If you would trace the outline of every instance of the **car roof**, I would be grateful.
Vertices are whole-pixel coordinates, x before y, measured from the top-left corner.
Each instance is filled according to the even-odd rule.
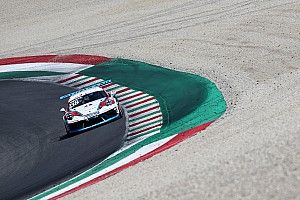
[[[104,91],[103,88],[99,87],[94,87],[89,89],[88,89],[81,92],[79,92],[69,98],[68,102],[69,102],[82,96],[95,92],[100,91]]]

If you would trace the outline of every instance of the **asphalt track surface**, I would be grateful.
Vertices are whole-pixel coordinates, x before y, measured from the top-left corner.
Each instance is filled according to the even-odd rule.
[[[0,81],[0,89],[1,93],[0,104],[0,120],[1,124],[0,129],[0,169],[0,199],[9,199],[24,198],[41,190],[66,177],[70,177],[85,167],[100,161],[105,157],[119,148],[123,143],[126,130],[125,121],[125,117],[87,132],[76,135],[72,137],[65,137],[65,131],[62,119],[62,114],[58,110],[64,106],[65,102],[59,100],[59,96],[72,91],[72,89],[57,85],[47,83],[7,80],[5,81]]]

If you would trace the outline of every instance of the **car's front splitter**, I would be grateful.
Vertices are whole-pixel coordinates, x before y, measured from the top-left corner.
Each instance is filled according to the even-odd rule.
[[[98,123],[93,124],[93,125],[82,128],[77,129],[73,130],[69,130],[69,133],[75,134],[73,133],[78,133],[90,130],[91,129],[95,128],[99,126],[112,121],[116,119],[121,118],[121,114],[119,112],[117,115],[106,120],[104,120]],[[79,123],[78,121],[77,123]]]

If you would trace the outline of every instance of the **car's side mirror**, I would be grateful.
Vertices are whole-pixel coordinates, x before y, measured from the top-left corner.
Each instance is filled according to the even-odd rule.
[[[61,108],[60,111],[60,112],[64,112],[65,113],[66,112],[65,108]]]
[[[111,97],[115,97],[116,93],[115,91],[111,91],[110,94]]]

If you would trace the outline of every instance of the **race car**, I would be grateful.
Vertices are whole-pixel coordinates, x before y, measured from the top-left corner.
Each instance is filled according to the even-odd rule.
[[[114,93],[107,93],[101,86],[99,83],[98,85],[82,89],[64,96],[60,97],[61,100],[69,96],[68,104],[67,108],[61,108],[60,111],[64,113],[63,118],[64,123],[67,134],[72,134],[85,131],[92,129],[101,125],[122,117],[122,110],[116,98]]]

